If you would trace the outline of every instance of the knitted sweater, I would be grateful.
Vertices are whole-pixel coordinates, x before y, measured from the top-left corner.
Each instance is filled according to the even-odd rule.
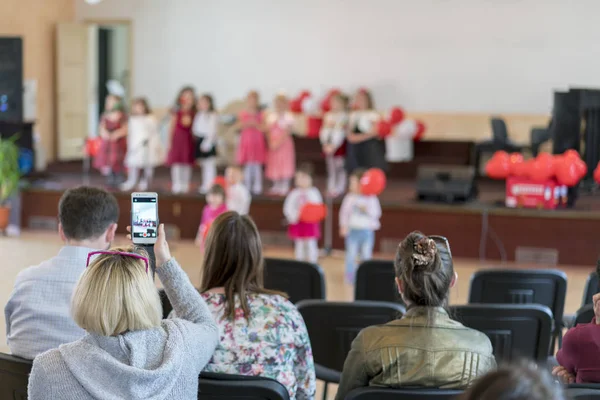
[[[92,399],[104,400],[125,399],[135,400],[184,399],[196,399],[198,394],[198,376],[211,357],[218,341],[218,329],[206,304],[175,260],[171,259],[156,271],[179,318],[162,321],[161,325],[151,329],[128,332],[121,335],[108,337],[88,333],[84,338],[48,351],[35,358],[29,381],[28,395],[30,400],[45,399],[85,400]]]

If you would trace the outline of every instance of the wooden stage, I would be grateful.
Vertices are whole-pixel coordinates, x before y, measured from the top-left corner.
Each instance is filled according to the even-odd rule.
[[[535,262],[549,266],[556,264],[585,266],[589,268],[595,265],[599,255],[600,243],[597,238],[600,221],[600,197],[589,195],[581,197],[573,210],[556,211],[508,209],[503,206],[504,183],[484,180],[479,182],[479,198],[469,203],[456,205],[424,203],[415,200],[414,178],[393,177],[381,197],[383,213],[381,230],[377,234],[376,253],[393,254],[400,239],[412,230],[420,230],[425,233],[443,235],[449,238],[454,257],[484,260]],[[33,180],[32,186],[22,194],[22,224],[25,228],[40,229],[55,229],[58,200],[64,190],[84,183],[81,173],[76,173],[79,163],[53,169],[44,179]],[[174,195],[169,194],[168,171],[160,169],[157,173],[154,190],[160,193],[159,208],[160,218],[174,234],[186,239],[195,237],[205,199],[200,194]],[[282,210],[283,199],[263,196],[253,198],[251,213],[261,232],[265,244],[276,246],[292,246],[286,235],[286,228]],[[343,249],[343,239],[337,234],[338,216],[341,198],[332,203],[332,249]],[[122,211],[119,223],[121,233],[128,223],[130,203],[129,193],[115,193]],[[91,175],[91,183],[102,186],[104,180],[98,175]],[[317,178],[317,186],[323,190],[324,178]],[[395,164],[394,169],[402,169],[403,164]],[[196,170],[195,183],[200,180]]]

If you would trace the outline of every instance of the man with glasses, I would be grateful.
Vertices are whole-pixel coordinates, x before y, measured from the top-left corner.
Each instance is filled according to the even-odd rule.
[[[102,189],[87,187],[81,187],[65,191],[60,201],[58,213],[59,227],[59,235],[64,244],[57,256],[20,272],[17,276],[13,291],[5,308],[7,341],[13,355],[33,360],[36,355],[63,344],[80,339],[86,333],[73,320],[70,313],[70,301],[73,290],[86,265],[88,254],[95,251],[108,249],[115,236],[119,214],[119,208],[115,197]]]

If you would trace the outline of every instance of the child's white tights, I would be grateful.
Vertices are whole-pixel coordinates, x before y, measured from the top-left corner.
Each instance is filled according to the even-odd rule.
[[[248,189],[252,190],[253,194],[258,194],[262,193],[263,173],[262,169],[262,165],[258,163],[247,163],[244,169],[244,181],[245,185]]]
[[[133,167],[128,168],[128,178],[126,182],[122,185],[121,189],[125,191],[132,190],[138,182],[138,180],[140,177],[141,168]],[[154,167],[145,167],[143,170],[144,174],[139,182],[138,189],[141,191],[146,191],[153,178],[154,171]]]
[[[202,170],[202,184],[200,188],[200,193],[207,193],[211,187],[214,183],[216,176],[216,157],[210,157],[208,158],[201,159],[200,163]]]
[[[296,239],[294,243],[295,245],[295,256],[296,260],[307,261],[313,263],[318,263],[318,248],[317,239],[312,238],[310,239]]]
[[[344,166],[344,157],[328,155],[326,157],[327,177],[328,177],[327,184],[327,189],[328,193],[333,194],[341,194],[345,192],[347,176]]]
[[[172,190],[173,193],[187,193],[189,190],[192,172],[192,166],[184,164],[174,164],[171,168]]]

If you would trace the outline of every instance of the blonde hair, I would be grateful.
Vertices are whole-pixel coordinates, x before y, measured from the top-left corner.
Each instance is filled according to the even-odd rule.
[[[146,272],[146,264],[140,259],[123,255],[101,254],[92,261],[80,278],[74,291],[71,303],[72,312],[74,321],[82,328],[88,332],[104,336],[113,336],[129,331],[143,330],[159,326],[162,318],[162,308],[158,293],[150,274]],[[138,254],[148,257],[143,250],[130,246],[123,248],[115,248],[110,250]]]

